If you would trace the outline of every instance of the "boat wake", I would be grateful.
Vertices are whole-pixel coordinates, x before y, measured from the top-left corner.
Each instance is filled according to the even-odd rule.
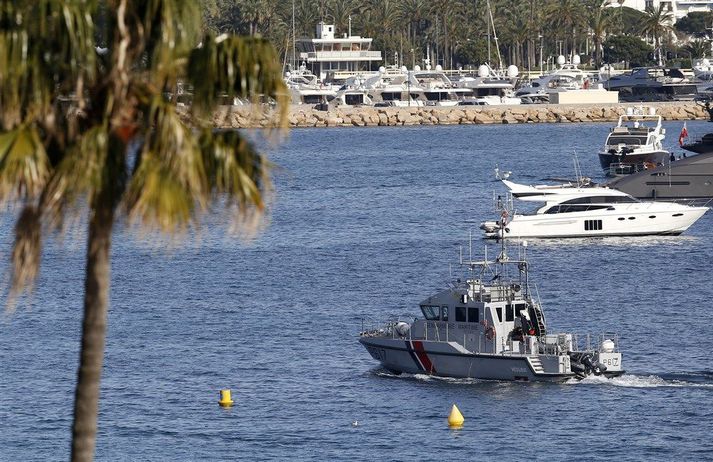
[[[654,374],[647,375],[639,374],[625,374],[619,377],[611,378],[607,378],[603,376],[590,376],[580,380],[572,380],[567,382],[568,384],[591,385],[605,385],[632,388],[709,388],[713,389],[713,372],[709,371],[698,371],[696,372],[686,372],[674,374],[662,374],[658,375]]]
[[[609,378],[602,376],[591,375],[583,379],[573,379],[563,382],[567,385],[602,385],[629,388],[696,388],[713,389],[713,371],[697,371],[695,372],[685,372],[673,374],[625,374],[619,377]],[[459,385],[466,385],[490,383],[494,383],[498,381],[469,378],[461,378],[441,377],[424,374],[411,374],[405,373],[397,375],[381,369],[374,371],[375,376],[396,379],[401,379],[435,383],[445,383]],[[515,383],[507,380],[502,383]],[[540,385],[545,382],[536,382]],[[524,384],[528,382],[516,382]]]

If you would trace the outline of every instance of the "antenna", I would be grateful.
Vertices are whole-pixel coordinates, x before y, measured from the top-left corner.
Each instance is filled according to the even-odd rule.
[[[459,246],[459,262],[461,266],[463,263],[463,257],[462,246]]]
[[[469,230],[469,259],[472,263],[472,230]]]

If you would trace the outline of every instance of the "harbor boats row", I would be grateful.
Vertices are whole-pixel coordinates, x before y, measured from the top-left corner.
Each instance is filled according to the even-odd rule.
[[[691,101],[713,95],[713,86],[707,77],[713,73],[703,71],[711,66],[704,60],[696,66],[692,78],[688,78],[681,70],[662,67],[643,67],[624,72],[607,65],[595,71],[583,70],[579,55],[557,57],[557,66],[534,78],[528,72],[526,77],[514,66],[492,65],[490,60],[473,69],[444,70],[440,64],[432,66],[429,49],[421,63],[412,62],[410,69],[397,53],[388,65],[383,65],[373,71],[375,63],[382,61],[381,52],[371,49],[371,39],[349,34],[342,37],[337,36],[333,25],[320,22],[317,26],[315,38],[295,40],[299,53],[293,50],[292,63],[286,64],[285,79],[292,103],[325,109],[341,107],[382,106],[407,106],[506,105],[545,103],[564,104],[608,103],[654,101]]]

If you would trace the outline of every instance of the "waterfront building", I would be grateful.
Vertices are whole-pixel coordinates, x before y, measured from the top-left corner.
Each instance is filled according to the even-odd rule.
[[[299,52],[299,59],[301,63],[305,63],[306,67],[323,81],[343,81],[348,77],[362,72],[375,70],[382,59],[381,51],[371,50],[372,39],[351,34],[351,26],[348,34],[344,33],[342,37],[336,37],[334,25],[321,22],[316,26],[316,37],[309,39],[296,39],[296,46]]]
[[[622,0],[612,0],[608,2],[610,7],[617,7],[622,6],[632,8],[640,11],[644,11],[650,7],[656,9],[662,4],[669,11],[673,13],[674,17],[674,22],[682,18],[692,12],[709,12],[713,11],[713,0]]]

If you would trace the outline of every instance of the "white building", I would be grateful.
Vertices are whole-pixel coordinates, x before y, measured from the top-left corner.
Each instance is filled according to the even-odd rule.
[[[370,50],[372,39],[353,35],[344,33],[342,37],[335,37],[335,30],[334,25],[321,22],[316,27],[316,38],[308,39],[297,39],[296,44],[299,51],[299,61],[305,63],[310,70],[322,80],[343,79],[350,75],[356,74],[362,71],[369,70],[383,59],[380,51],[374,51]]]
[[[665,8],[672,12],[676,21],[691,12],[708,12],[713,11],[713,0],[622,0],[604,0],[612,7],[624,6],[641,11],[645,11],[645,9],[650,7],[657,9],[662,3]]]

